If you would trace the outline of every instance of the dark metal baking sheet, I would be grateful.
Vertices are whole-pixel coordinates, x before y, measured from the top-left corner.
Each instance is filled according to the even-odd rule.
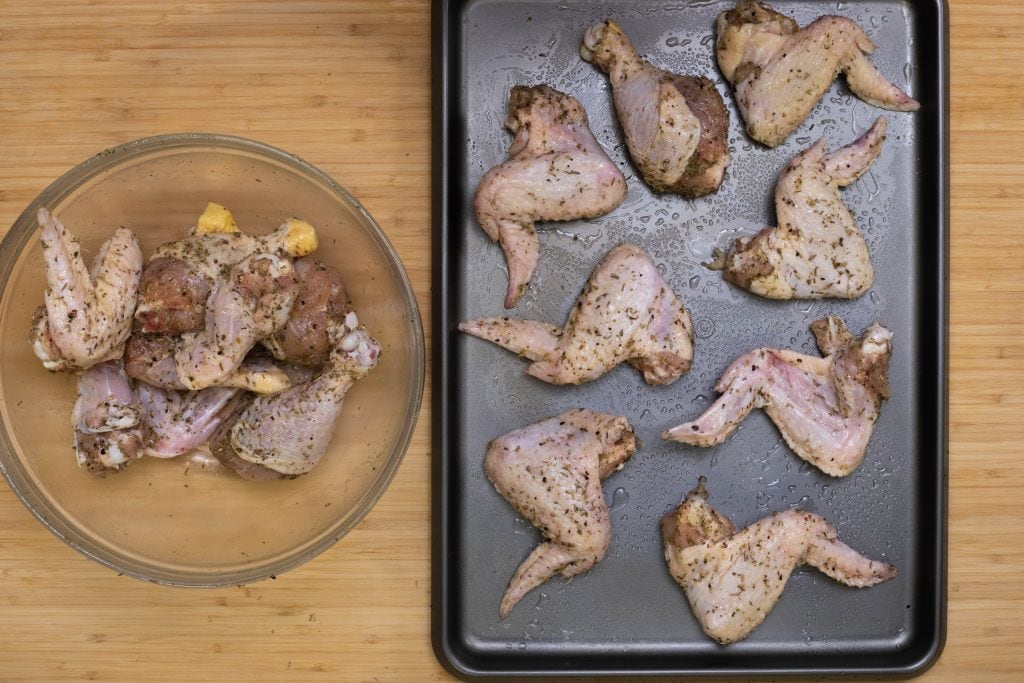
[[[433,621],[435,652],[448,669],[462,676],[641,674],[645,675],[916,674],[932,663],[942,649],[945,634],[947,98],[946,8],[942,1],[773,2],[803,25],[821,14],[840,13],[855,19],[876,42],[875,64],[924,104],[916,115],[885,112],[853,98],[842,82],[835,84],[808,120],[785,144],[771,151],[750,143],[712,57],[714,17],[733,2],[700,0],[559,0],[436,0],[434,8],[435,396]],[[619,210],[597,220],[542,225],[540,265],[527,294],[511,315],[561,324],[594,265],[615,243],[632,242],[646,248],[690,310],[698,333],[694,369],[670,387],[649,387],[627,366],[581,387],[551,387],[524,374],[525,362],[494,346],[457,333],[462,319],[500,314],[506,280],[503,255],[476,224],[471,205],[473,191],[485,171],[503,159],[511,137],[502,127],[510,86],[543,82],[576,96],[585,106],[597,138],[627,175],[629,195]],[[701,449],[662,442],[660,431],[699,414],[715,396],[712,386],[733,357],[760,345],[816,352],[807,324],[829,313],[840,314],[857,331],[877,319],[895,331],[891,400],[885,404],[863,465],[849,478],[831,479],[793,456],[764,414],[754,413],[734,436],[717,448]],[[797,571],[766,621],[743,642],[722,648],[705,637],[665,566],[656,522],[694,485],[699,474],[708,476],[711,502],[741,527],[777,510],[800,506],[826,516],[853,547],[899,566],[898,578],[867,590],[848,589],[811,570]],[[504,622],[497,619],[498,602],[511,575],[539,538],[483,477],[482,460],[489,439],[576,405],[627,415],[644,444],[635,457],[604,485],[613,521],[613,542],[603,562],[570,582],[556,578],[531,592]],[[701,265],[713,246],[772,223],[775,176],[794,154],[822,135],[832,149],[853,140],[880,114],[889,120],[889,136],[879,161],[843,195],[868,239],[877,275],[872,292],[856,301],[772,302],[737,291]],[[661,67],[715,78],[730,110],[733,163],[720,193],[694,201],[652,194],[635,174],[625,155],[605,76],[577,56],[584,28],[608,16],[620,22],[640,52]]]

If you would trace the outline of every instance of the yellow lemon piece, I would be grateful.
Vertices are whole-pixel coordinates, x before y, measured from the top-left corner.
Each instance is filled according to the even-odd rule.
[[[195,234],[198,235],[220,233],[238,233],[240,231],[231,212],[226,208],[210,201],[199,218],[196,227]]]
[[[291,217],[286,223],[287,229],[285,240],[285,247],[287,252],[294,257],[306,256],[316,250],[318,246],[318,240],[315,229],[310,223]]]

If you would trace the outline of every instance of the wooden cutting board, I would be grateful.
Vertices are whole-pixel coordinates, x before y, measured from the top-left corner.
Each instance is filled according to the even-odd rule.
[[[5,230],[32,198],[62,172],[103,148],[158,132],[205,131],[243,135],[291,151],[325,170],[360,198],[394,242],[414,284],[426,324],[430,319],[430,4],[424,0],[301,2],[63,2],[1,0],[0,11],[0,230]],[[394,483],[372,513],[339,544],[311,562],[276,579],[241,588],[186,590],[163,588],[119,576],[65,547],[26,511],[5,485],[0,487],[0,679],[424,681],[450,678],[432,656],[430,641],[430,423],[428,392],[411,449]],[[952,0],[952,240],[949,638],[944,656],[925,677],[932,680],[1014,680],[1024,667],[1018,619],[1024,600],[1018,581],[1024,570],[1024,543],[1020,534],[1024,397],[1024,283],[1020,229],[1024,216],[1024,113],[1021,105],[1024,5],[1012,2]]]

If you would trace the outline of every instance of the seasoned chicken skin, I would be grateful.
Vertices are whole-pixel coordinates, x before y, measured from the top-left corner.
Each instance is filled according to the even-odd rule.
[[[770,147],[778,146],[803,122],[837,76],[843,73],[852,92],[861,99],[875,106],[897,111],[916,111],[920,104],[891,83],[876,69],[867,56],[874,51],[874,44],[858,25],[846,17],[823,16],[801,30],[794,20],[755,0],[740,0],[735,8],[720,14],[717,23],[717,60],[723,75],[734,87],[738,107],[751,137]]]
[[[474,198],[474,208],[481,227],[491,239],[499,242],[506,256],[509,275],[509,284],[504,304],[507,309],[513,307],[524,293],[538,262],[540,244],[533,225],[538,221],[564,221],[601,216],[616,208],[626,196],[625,178],[593,137],[584,108],[575,98],[544,85],[531,87],[515,86],[510,93],[506,126],[516,135],[508,151],[508,160],[491,169],[480,182]]]
[[[299,365],[318,368],[326,362],[332,348],[329,330],[332,323],[340,323],[351,310],[351,305],[339,271],[311,258],[302,258],[295,261],[294,266],[299,288],[294,305],[284,326],[272,336],[262,342],[278,360]]]
[[[142,454],[141,410],[136,396],[119,360],[110,360],[92,366],[79,376],[77,397],[72,412],[77,462],[91,473],[100,477],[122,470]]]
[[[125,369],[129,377],[158,388],[181,391],[186,389],[179,376],[174,357],[177,339],[167,335],[154,335],[135,333],[128,340],[124,352]],[[270,359],[250,354],[241,363],[238,368],[225,376],[216,386],[237,388],[260,394],[276,393],[289,387],[291,382],[288,374]]]
[[[669,384],[689,370],[694,351],[691,319],[681,300],[675,295],[646,253],[634,245],[620,245],[611,250],[595,269],[563,328],[535,321],[523,321],[506,318],[487,318],[461,323],[460,330],[489,341],[533,361],[527,373],[550,384],[577,384],[598,378],[622,362],[627,362],[640,371],[648,384]]]
[[[724,102],[711,81],[704,77],[680,75],[661,70],[641,58],[616,22],[609,20],[587,29],[580,52],[584,60],[592,62],[608,74],[613,90],[613,99],[631,157],[648,185],[657,192],[676,192],[688,197],[696,197],[716,191],[721,184],[730,159],[727,143],[729,118]]]
[[[239,232],[228,212],[232,231],[216,233],[208,224],[208,211],[200,218],[196,234],[185,239],[164,244],[155,251],[145,268],[140,289],[139,300],[134,316],[142,332],[176,335],[204,330],[208,299],[215,283],[227,275],[228,270],[243,260],[259,253],[267,254],[286,259],[303,256],[317,248],[316,230],[308,223],[294,218],[285,221],[275,232],[260,236],[251,236]]]
[[[680,425],[662,434],[665,439],[706,447],[722,443],[754,408],[762,408],[776,425],[794,453],[831,476],[840,477],[852,473],[862,461],[882,403],[889,395],[887,376],[891,349],[891,333],[879,324],[869,326],[860,339],[854,339],[841,318],[831,316],[811,324],[824,358],[804,355],[789,350],[757,349],[741,356],[727,369],[715,388],[722,396],[697,420]]]
[[[625,418],[583,409],[573,409],[557,416],[503,435],[489,444],[484,463],[485,474],[502,496],[524,517],[539,529],[544,539],[517,569],[506,590],[499,608],[500,617],[505,618],[525,594],[557,573],[568,578],[588,570],[604,557],[611,537],[611,521],[600,483],[622,466],[636,451],[637,443],[632,429]]]
[[[171,458],[192,451],[210,439],[226,414],[230,413],[233,402],[238,398],[239,390],[234,388],[214,387],[192,392],[182,392],[157,388],[141,382],[137,386],[137,394],[142,414],[145,440],[144,454],[161,458]]]
[[[815,514],[797,510],[775,513],[739,531],[730,521],[707,502],[706,480],[701,476],[697,487],[686,496],[678,508],[661,519],[661,530],[666,560],[672,577],[684,589],[693,612],[705,633],[720,643],[727,644],[742,640],[764,620],[780,596],[794,568],[808,563],[835,580],[852,587],[869,587],[895,577],[898,571],[891,564],[870,560],[838,540],[836,530],[823,518]]]
[[[335,431],[335,424],[341,412],[345,396],[350,388],[376,366],[380,357],[380,345],[359,324],[356,313],[348,313],[343,324],[332,323],[331,336],[334,345],[326,366],[312,379],[271,396],[260,396],[243,409],[231,426],[214,446],[214,454],[227,465],[244,475],[246,470],[238,471],[236,458],[287,476],[295,476],[309,472],[322,458]]]
[[[134,234],[126,228],[120,228],[104,243],[95,257],[91,269],[86,268],[79,244],[62,223],[44,208],[40,208],[36,216],[41,228],[40,241],[46,264],[46,279],[45,306],[35,314],[31,336],[33,350],[47,369],[57,371],[89,368],[98,363],[120,356],[125,342],[131,331],[131,322],[137,296],[142,266],[142,253]]]
[[[714,262],[708,266],[723,271],[727,280],[758,295],[773,299],[858,298],[872,286],[874,274],[867,245],[856,224],[853,215],[840,198],[839,189],[852,183],[862,175],[879,155],[885,138],[886,120],[880,117],[869,130],[855,142],[828,155],[821,140],[795,157],[782,173],[776,186],[775,201],[778,226],[766,228],[753,237],[738,238],[726,253],[716,249]]]
[[[224,276],[216,281],[208,302],[205,328],[202,332],[184,334],[176,342],[174,358],[179,380],[187,389],[195,390],[220,385],[238,369],[249,350],[258,342],[280,330],[286,322],[298,293],[299,288],[291,260],[268,253],[255,253],[231,267]]]

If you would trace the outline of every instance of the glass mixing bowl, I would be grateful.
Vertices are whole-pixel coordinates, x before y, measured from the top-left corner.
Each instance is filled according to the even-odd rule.
[[[157,583],[199,586],[237,584],[276,575],[307,560],[332,545],[365,516],[390,483],[407,449],[419,410],[424,380],[424,350],[421,320],[411,286],[396,253],[374,220],[347,191],[315,167],[279,150],[250,140],[218,135],[186,134],[147,138],[108,150],[83,162],[48,187],[20,216],[0,245],[0,467],[13,490],[39,520],[73,548],[117,571]],[[45,278],[36,220],[37,207],[47,206],[80,239],[87,262],[118,225],[131,228],[147,256],[161,243],[185,237],[209,200],[230,208],[243,231],[259,234],[271,231],[291,215],[315,225],[320,246],[313,256],[339,269],[361,322],[380,341],[383,353],[379,366],[350,390],[333,440],[322,462],[308,474],[293,480],[258,482],[242,480],[199,454],[167,460],[145,457],[106,479],[95,478],[76,465],[70,416],[76,393],[76,376],[46,372],[27,342],[33,310],[43,302]]]

